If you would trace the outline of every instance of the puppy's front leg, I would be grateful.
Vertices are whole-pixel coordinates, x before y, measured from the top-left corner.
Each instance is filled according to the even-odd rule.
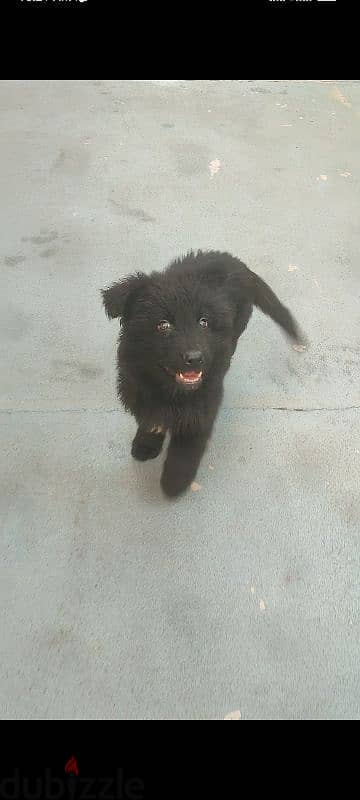
[[[135,459],[142,461],[148,460],[157,457],[161,451],[165,436],[165,430],[160,426],[156,426],[148,430],[140,425],[132,444],[132,454]]]
[[[211,431],[211,428],[207,431],[197,431],[191,436],[172,435],[170,442],[164,467],[161,479],[161,485],[165,494],[170,497],[174,497],[184,492],[188,488],[195,477]]]

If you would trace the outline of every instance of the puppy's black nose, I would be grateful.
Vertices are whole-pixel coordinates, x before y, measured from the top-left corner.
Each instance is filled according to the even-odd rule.
[[[189,351],[183,354],[183,359],[186,365],[194,367],[200,367],[203,363],[203,355],[201,351]]]

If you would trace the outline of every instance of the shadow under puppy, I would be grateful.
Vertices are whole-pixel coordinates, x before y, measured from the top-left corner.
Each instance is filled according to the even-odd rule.
[[[101,292],[108,318],[121,318],[121,329],[117,354],[118,394],[126,410],[132,413],[139,426],[132,444],[132,456],[143,461],[157,456],[161,451],[166,432],[170,432],[170,440],[160,485],[167,496],[177,496],[186,490],[194,479],[212,429],[223,395],[223,380],[235,351],[238,339],[245,329],[255,306],[269,316],[295,341],[301,341],[302,337],[294,319],[267,284],[238,259],[227,253],[197,251],[175,260],[164,272],[138,273],[127,277]]]

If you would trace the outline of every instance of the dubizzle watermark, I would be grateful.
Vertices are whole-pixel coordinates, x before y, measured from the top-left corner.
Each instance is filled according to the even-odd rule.
[[[123,768],[117,768],[112,776],[104,777],[86,777],[80,774],[76,758],[72,755],[65,765],[64,770],[65,774],[63,778],[54,774],[51,768],[45,768],[43,774],[36,776],[27,776],[22,774],[19,768],[15,768],[12,774],[0,779],[0,799],[5,800],[45,800],[143,800],[145,796],[145,786],[142,777],[127,775]]]

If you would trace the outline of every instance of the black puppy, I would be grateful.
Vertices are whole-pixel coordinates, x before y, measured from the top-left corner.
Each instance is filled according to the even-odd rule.
[[[236,258],[227,253],[198,251],[190,253],[174,262],[162,273],[155,272],[149,275],[139,273],[125,278],[102,292],[105,309],[110,318],[121,317],[122,327],[118,349],[118,394],[125,408],[137,419],[138,429],[132,445],[132,455],[139,460],[154,458],[160,453],[167,429],[171,436],[161,480],[162,489],[170,497],[184,492],[194,479],[213,426],[223,395],[223,379],[228,369],[239,337],[247,326],[254,305],[272,318],[294,341],[301,341],[300,332],[292,316],[265,282]]]

